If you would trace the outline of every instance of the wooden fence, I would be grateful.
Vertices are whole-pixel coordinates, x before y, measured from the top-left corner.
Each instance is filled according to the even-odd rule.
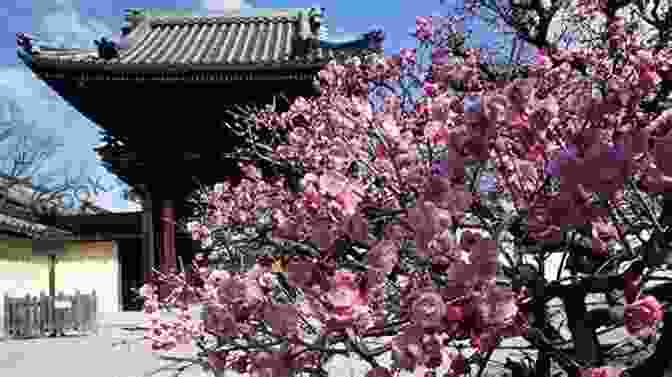
[[[4,328],[7,335],[12,338],[27,338],[51,335],[63,335],[67,332],[74,331],[81,333],[89,332],[98,333],[97,314],[97,299],[95,290],[90,294],[80,294],[78,290],[72,295],[64,295],[62,291],[55,297],[49,296],[42,292],[39,297],[27,295],[20,298],[9,297],[6,293],[4,299]]]

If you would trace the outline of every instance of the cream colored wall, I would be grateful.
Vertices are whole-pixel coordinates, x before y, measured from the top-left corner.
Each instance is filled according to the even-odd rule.
[[[32,248],[31,240],[0,240],[0,292],[3,296],[6,293],[12,296],[23,296],[26,294],[39,295],[40,291],[48,292],[49,284],[48,257],[44,256],[32,256]]]
[[[95,289],[99,304],[99,312],[120,312],[119,284],[120,286],[119,260],[115,241],[71,241],[65,243],[65,255],[57,257],[56,270],[56,291],[62,291],[67,294],[73,294],[77,288],[82,293],[90,293]]]
[[[117,312],[121,310],[120,300],[121,282],[120,268],[117,243],[113,241],[66,241],[65,246],[65,255],[57,257],[57,263],[55,268],[56,282],[56,292],[62,291],[66,294],[73,294],[75,289],[79,289],[81,293],[90,293],[94,288],[99,299],[99,312]],[[20,239],[18,240],[0,240],[0,338],[2,334],[2,326],[4,318],[4,301],[2,297],[7,294],[13,297],[20,297],[28,294],[36,296],[42,291],[48,294],[49,286],[48,256],[33,256],[31,239]]]
[[[14,297],[25,296],[26,294],[35,295],[39,295],[41,290],[48,294],[49,282],[48,257],[44,256],[36,257],[32,256],[32,247],[31,240],[0,240],[0,337],[4,337],[4,298],[5,294]]]

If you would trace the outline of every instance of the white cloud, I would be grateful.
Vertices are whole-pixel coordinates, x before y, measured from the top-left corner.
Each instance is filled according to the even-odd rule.
[[[39,31],[43,37],[55,42],[61,43],[67,47],[94,47],[93,41],[103,36],[112,34],[112,29],[100,22],[92,18],[86,19],[82,18],[74,8],[66,6],[60,9],[50,12],[43,16],[40,24]]]
[[[112,191],[100,193],[97,195],[95,205],[109,210],[115,212],[128,212],[139,211],[143,208],[138,204],[133,202],[129,202],[121,199],[121,195],[119,190],[114,190]]]
[[[249,8],[253,8],[253,5],[243,0],[202,0],[202,7],[206,10],[211,12],[215,12],[232,11]]]
[[[37,127],[51,134],[56,134],[64,139],[65,144],[54,157],[43,166],[43,172],[59,170],[66,166],[71,165],[70,175],[78,176],[82,167],[87,175],[101,176],[103,185],[107,187],[115,187],[112,191],[101,194],[96,201],[100,206],[115,211],[126,211],[137,210],[138,206],[123,199],[117,180],[96,161],[93,148],[99,140],[98,129],[94,124],[76,111],[23,65],[0,66],[0,101],[13,100],[21,106],[27,121],[34,121]],[[115,20],[104,18],[92,17],[80,12],[83,4],[77,0],[34,0],[23,4],[30,10],[30,16],[21,23],[12,27],[18,31],[24,31],[34,34],[48,42],[59,42],[68,47],[93,47],[93,40],[112,34]],[[10,15],[17,12],[18,2],[16,8],[7,8]],[[12,47],[13,60],[18,60]],[[121,14],[122,8],[114,11]]]

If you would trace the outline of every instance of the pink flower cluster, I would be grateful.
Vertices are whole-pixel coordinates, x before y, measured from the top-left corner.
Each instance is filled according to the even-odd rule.
[[[581,370],[578,377],[620,377],[624,369],[617,367],[605,366],[607,367],[592,368]]]
[[[415,37],[420,41],[426,41],[431,40],[433,33],[432,17],[428,17],[418,16],[416,19],[416,28]]]
[[[273,270],[267,256],[260,258],[251,270],[241,272],[211,271],[198,265],[191,280],[181,273],[161,277],[173,290],[167,301],[184,308],[191,302],[205,302],[208,316],[201,324],[182,312],[180,323],[164,324],[155,321],[158,305],[151,286],[143,288],[151,324],[148,336],[156,349],[168,349],[192,336],[213,336],[226,341],[227,351],[210,349],[208,358],[213,368],[231,368],[258,376],[287,376],[293,369],[318,368],[330,341],[338,339],[366,358],[367,352],[357,339],[392,331],[393,337],[382,350],[393,352],[394,368],[373,367],[368,376],[389,376],[400,369],[420,371],[442,367],[449,369],[454,377],[465,373],[467,361],[463,354],[447,352],[447,345],[454,339],[469,339],[476,352],[492,351],[503,337],[522,335],[528,327],[524,292],[497,285],[499,236],[464,230],[481,199],[471,168],[492,161],[496,174],[488,177],[498,193],[510,195],[517,210],[527,214],[528,236],[540,240],[561,240],[567,227],[590,224],[593,254],[608,257],[610,242],[622,240],[606,209],[591,200],[598,194],[615,202],[623,200],[627,179],[637,173],[651,192],[671,187],[672,171],[665,162],[670,156],[672,113],[664,113],[652,120],[638,111],[639,99],[653,92],[670,51],[653,55],[642,52],[618,28],[610,31],[612,43],[622,47],[627,58],[620,68],[630,80],[608,75],[615,62],[609,60],[606,48],[587,55],[574,51],[544,51],[529,77],[497,85],[479,80],[479,51],[467,50],[464,64],[452,64],[444,59],[432,61],[432,81],[424,84],[425,97],[411,113],[403,111],[400,97],[388,96],[381,112],[374,112],[368,100],[368,85],[372,82],[400,79],[403,64],[415,62],[412,50],[375,64],[329,64],[319,73],[323,91],[317,98],[297,98],[285,114],[263,114],[255,118],[257,130],[282,130],[290,142],[276,147],[264,158],[295,162],[304,169],[297,189],[287,189],[286,176],[270,183],[250,161],[239,164],[245,175],[239,184],[225,183],[209,194],[206,227],[192,225],[194,239],[204,239],[212,232],[205,228],[256,224],[259,210],[272,210],[272,241],[288,259],[286,271]],[[638,336],[652,331],[662,318],[662,306],[650,295],[637,300],[639,286],[633,277],[627,277],[625,319],[627,331]],[[593,78],[608,83],[608,96],[593,97],[591,86],[569,67],[575,59],[595,68]],[[433,38],[433,18],[417,17],[416,37],[427,42]],[[584,370],[582,376],[613,376],[613,367]],[[455,94],[447,89],[454,80],[462,82],[468,94]],[[394,290],[399,310],[392,312],[386,300]],[[560,190],[549,190],[548,181],[556,183]],[[306,250],[286,246],[301,244]],[[584,7],[600,8],[585,2]]]
[[[652,296],[645,296],[634,302],[627,304],[625,308],[624,318],[625,322],[625,327],[629,334],[637,336],[645,336],[653,334],[656,330],[657,323],[663,319],[663,306]]]

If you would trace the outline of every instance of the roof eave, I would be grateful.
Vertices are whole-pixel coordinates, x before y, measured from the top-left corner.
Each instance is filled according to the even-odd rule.
[[[93,63],[65,61],[39,57],[39,55],[34,55],[30,60],[22,59],[26,65],[35,70],[39,71],[48,69],[62,71],[109,73],[131,74],[154,73],[173,73],[171,74],[202,72],[254,72],[281,71],[301,69],[309,70],[321,68],[329,62],[332,58],[316,60],[309,62],[295,62],[289,61],[265,64],[182,64],[178,65],[172,64],[128,64],[109,62],[111,63]]]

